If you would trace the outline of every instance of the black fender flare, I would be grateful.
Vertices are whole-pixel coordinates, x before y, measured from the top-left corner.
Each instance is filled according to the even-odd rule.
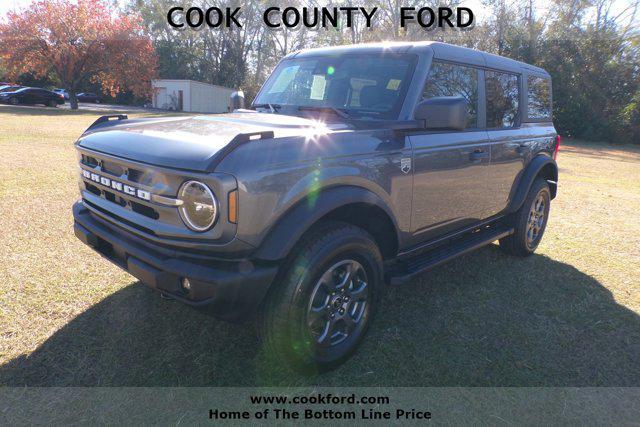
[[[294,205],[279,218],[275,225],[271,227],[253,255],[254,258],[265,260],[279,260],[285,258],[304,233],[310,229],[318,220],[336,209],[355,203],[362,203],[379,207],[384,211],[392,222],[395,230],[398,230],[397,223],[390,207],[382,198],[366,188],[355,186],[337,186],[324,189],[312,197],[305,197]]]
[[[546,178],[551,184],[551,199],[555,198],[557,190],[558,172],[558,168],[554,159],[545,155],[538,155],[530,161],[528,165],[522,173],[520,178],[512,191],[512,196],[508,211],[509,213],[517,211],[522,205],[534,181],[543,169],[548,168],[549,172]]]

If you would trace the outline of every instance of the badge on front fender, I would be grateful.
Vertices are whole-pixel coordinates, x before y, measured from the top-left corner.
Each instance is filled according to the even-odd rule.
[[[401,158],[400,167],[402,172],[406,174],[407,174],[410,172],[411,168],[411,158],[407,158]]]

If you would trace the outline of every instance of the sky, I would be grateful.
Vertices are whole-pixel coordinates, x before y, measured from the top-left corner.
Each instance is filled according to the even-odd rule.
[[[34,0],[0,0],[0,21],[3,21],[8,11],[19,10],[29,5]],[[476,16],[477,22],[482,22],[483,18],[483,12],[487,9],[481,5],[480,0],[463,0],[461,5],[471,8]],[[620,12],[628,5],[630,0],[615,0],[615,1],[612,13]],[[537,5],[539,15],[545,8],[545,4],[548,4],[548,0],[534,0]],[[121,5],[125,4],[127,0],[117,0]],[[636,23],[640,24],[640,15],[636,19]]]

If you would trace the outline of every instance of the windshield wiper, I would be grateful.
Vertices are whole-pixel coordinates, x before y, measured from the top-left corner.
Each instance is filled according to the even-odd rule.
[[[308,111],[331,112],[339,116],[339,117],[347,119],[352,118],[352,116],[342,109],[334,107],[328,106],[299,106],[298,109],[300,111],[308,110]]]
[[[277,104],[265,103],[261,103],[263,104],[255,104],[254,103],[253,108],[269,108],[270,112],[273,113],[277,113],[277,110],[281,109],[281,105]]]

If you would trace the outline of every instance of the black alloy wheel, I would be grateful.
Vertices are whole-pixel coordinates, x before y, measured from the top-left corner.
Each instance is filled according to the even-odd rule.
[[[335,367],[347,359],[356,351],[373,319],[383,288],[383,259],[375,240],[368,232],[354,225],[336,221],[328,221],[314,227],[306,233],[296,245],[282,267],[272,286],[259,313],[258,330],[268,353],[287,364],[305,371],[325,370]]]
[[[500,248],[506,253],[520,257],[531,255],[537,248],[543,236],[547,223],[549,217],[551,196],[548,183],[543,178],[537,178],[533,183],[525,200],[520,209],[513,214],[513,221],[514,233],[511,235],[500,240]]]
[[[359,262],[348,258],[333,265],[323,273],[313,289],[307,310],[307,324],[317,346],[328,347],[338,345],[354,334],[360,334],[367,321],[369,310],[369,289],[367,275],[365,269]]]

